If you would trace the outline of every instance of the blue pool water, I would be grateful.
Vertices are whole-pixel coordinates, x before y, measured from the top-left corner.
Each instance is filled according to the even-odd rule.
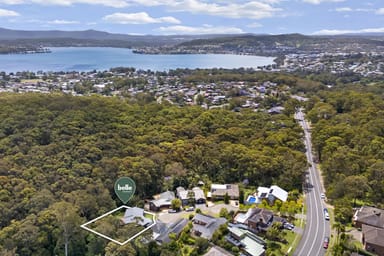
[[[249,204],[252,204],[256,202],[256,198],[253,196],[248,196],[247,201]]]

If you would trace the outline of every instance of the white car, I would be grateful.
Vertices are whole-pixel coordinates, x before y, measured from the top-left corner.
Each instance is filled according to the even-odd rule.
[[[330,220],[329,213],[328,214],[328,209],[326,208],[324,208],[324,214],[325,220]]]
[[[321,193],[321,199],[325,199],[325,194],[323,193]]]

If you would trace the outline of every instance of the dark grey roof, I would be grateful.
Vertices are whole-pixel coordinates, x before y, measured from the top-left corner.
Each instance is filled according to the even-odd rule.
[[[157,221],[155,225],[152,227],[152,231],[155,233],[160,234],[164,233],[167,229],[167,225],[164,223],[160,221]]]
[[[200,214],[196,214],[196,215],[193,220],[193,231],[196,232],[200,233],[200,236],[207,239],[211,239],[211,238],[213,234],[221,225],[226,223],[228,221],[224,218],[216,218],[206,215]],[[206,225],[202,225],[197,223],[206,223]]]
[[[151,203],[153,203],[156,207],[169,206],[171,205],[171,201],[175,198],[175,196],[174,192],[170,191],[165,191],[159,195],[157,200],[152,200]]]
[[[193,219],[194,224],[196,222],[203,223],[207,226],[208,226],[213,222],[215,221],[215,218],[208,215],[200,214],[198,212],[198,215],[197,213]]]
[[[174,192],[170,191],[166,191],[160,194],[160,199],[171,200],[172,200],[176,197],[175,196]]]
[[[258,208],[255,207],[252,215],[248,220],[248,221],[257,222],[261,221],[265,224],[267,224],[273,217],[273,212],[269,210]]]
[[[188,224],[188,220],[186,219],[180,219],[175,222],[170,224],[164,232],[155,240],[159,242],[160,243],[169,243],[170,241],[169,234],[174,233],[178,236],[186,225]]]

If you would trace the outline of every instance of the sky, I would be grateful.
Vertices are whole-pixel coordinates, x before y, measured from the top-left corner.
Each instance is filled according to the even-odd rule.
[[[240,33],[271,34],[299,33],[307,35],[330,35],[346,33],[366,33],[379,32],[384,33],[384,0],[258,0],[254,1],[248,0],[217,0],[213,1],[205,0],[0,0],[0,27],[9,29],[30,30],[56,30],[75,31],[92,29],[114,33],[138,35],[212,34],[236,34]]]

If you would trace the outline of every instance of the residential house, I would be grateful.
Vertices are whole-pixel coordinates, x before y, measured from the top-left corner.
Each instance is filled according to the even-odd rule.
[[[234,223],[238,224],[242,224],[246,225],[249,218],[251,218],[256,212],[258,208],[254,207],[253,208],[249,208],[246,213],[242,212],[238,212],[234,218]]]
[[[167,224],[159,220],[157,220],[155,225],[154,225],[151,227],[153,240],[155,240],[162,235],[167,232],[168,228]]]
[[[200,214],[196,214],[194,218],[192,220],[193,225],[192,232],[197,236],[202,237],[210,240],[213,234],[221,225],[226,223],[228,221],[224,218],[216,218],[208,215]]]
[[[156,199],[149,202],[149,207],[151,211],[155,211],[155,212],[159,211],[163,209],[167,209],[171,207],[171,203],[174,198],[175,200],[175,196],[174,192],[170,191],[166,191],[157,196],[156,195]]]
[[[353,219],[354,225],[358,228],[362,228],[363,223],[364,224],[370,226],[381,228],[384,228],[384,210],[373,207],[365,206],[363,206],[355,212]]]
[[[384,229],[376,227],[363,224],[362,227],[362,242],[364,246],[365,250],[366,250],[379,256],[384,256]]]
[[[178,237],[179,235],[187,224],[188,224],[188,220],[186,219],[180,218],[174,222],[167,225],[159,221],[152,227],[153,235],[154,240],[159,244],[168,243],[171,241],[169,237],[170,234],[173,233]]]
[[[265,241],[256,235],[247,230],[241,229],[237,227],[228,227],[229,233],[226,237],[226,240],[235,246],[239,247],[239,248],[243,255],[250,256],[264,256],[265,254],[266,245]]]
[[[213,246],[208,250],[209,251],[202,256],[232,256],[232,254],[217,246]]]
[[[180,186],[176,188],[176,195],[181,201],[183,206],[188,205],[190,203],[190,199],[188,194],[188,190],[185,190],[185,188]]]
[[[234,221],[237,224],[242,225],[242,227],[246,228],[252,231],[257,233],[260,232],[265,232],[271,225],[276,218],[276,221],[284,221],[280,218],[274,217],[273,213],[272,211],[260,208],[254,207],[255,208],[251,208],[245,213],[239,213],[235,216]]]
[[[271,114],[282,114],[285,108],[281,106],[275,106],[277,107],[273,107],[268,110],[268,113]]]
[[[195,202],[197,204],[204,204],[206,203],[206,199],[204,191],[200,188],[199,187],[195,187],[191,189],[194,194]]]
[[[214,200],[223,200],[226,194],[228,195],[230,199],[234,200],[238,200],[239,198],[239,188],[237,184],[213,184],[212,183],[210,192],[208,193],[208,197],[210,197]]]
[[[206,200],[206,198],[202,189],[198,187],[195,187],[191,190],[186,190],[182,187],[178,187],[176,190],[177,192],[177,196],[181,201],[183,206],[193,203],[194,204],[205,204]]]
[[[136,223],[144,227],[148,226],[154,222],[150,219],[145,217],[144,214],[144,209],[136,207],[132,207],[134,208],[127,208],[124,215],[122,219],[123,224]]]
[[[267,230],[271,225],[273,221],[274,217],[273,212],[269,210],[258,208],[253,208],[253,213],[250,218],[249,217],[246,223],[246,224],[250,230],[252,230],[256,232],[266,232]]]
[[[262,200],[265,199],[271,204],[273,204],[277,199],[283,201],[281,202],[286,202],[288,197],[288,192],[278,186],[274,185],[273,185],[268,188],[266,187],[258,187],[257,192],[257,196],[256,203],[261,203]]]

